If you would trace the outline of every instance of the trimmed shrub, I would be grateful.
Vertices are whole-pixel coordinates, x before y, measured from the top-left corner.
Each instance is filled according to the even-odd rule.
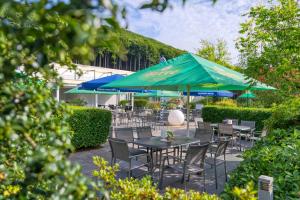
[[[67,102],[68,104],[76,106],[83,106],[87,105],[87,102],[85,100],[81,99],[76,98],[78,99],[73,99]]]
[[[152,102],[148,103],[148,108],[154,110],[155,111],[159,111],[161,107],[160,102]]]
[[[221,106],[236,107],[237,107],[237,102],[235,100],[231,99],[223,99],[214,103],[216,104],[214,105]]]
[[[81,107],[71,106],[72,112],[71,116],[69,117],[68,122],[73,132],[71,140],[72,144],[74,145],[76,149],[90,147],[95,147],[106,142],[107,138],[109,134],[109,129],[111,124],[111,120],[112,116],[110,111],[95,108]]]
[[[202,116],[204,120],[209,122],[216,123],[221,123],[223,119],[229,118],[243,120],[255,121],[256,123],[256,127],[257,131],[262,129],[264,125],[264,121],[270,117],[272,113],[272,109],[254,108],[247,108],[231,107],[211,106],[205,106],[202,111]]]
[[[123,107],[124,107],[129,104],[129,100],[121,100],[120,102],[119,100],[119,105]]]
[[[274,199],[300,199],[300,192],[299,194],[300,183],[300,131],[295,130],[291,131],[279,130],[277,129],[267,135],[267,137],[257,142],[255,146],[243,153],[243,160],[237,168],[231,173],[229,181],[226,185],[224,194],[222,194],[223,199],[234,199],[231,192],[234,187],[244,187],[250,181],[254,182],[257,189],[258,176],[263,175],[274,177]]]
[[[134,102],[134,106],[138,108],[143,108],[147,106],[148,102],[148,100],[144,99],[135,99]]]

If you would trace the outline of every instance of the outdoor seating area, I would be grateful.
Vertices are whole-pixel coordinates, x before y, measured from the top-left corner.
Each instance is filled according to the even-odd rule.
[[[199,191],[206,191],[210,193],[219,193],[228,179],[228,173],[237,167],[239,162],[242,160],[240,156],[245,149],[249,149],[258,138],[255,133],[255,121],[249,121],[229,119],[224,119],[222,123],[216,124],[217,123],[203,122],[202,116],[194,116],[194,121],[190,122],[191,137],[187,136],[186,123],[180,127],[176,127],[168,126],[167,118],[161,117],[160,112],[155,112],[146,108],[146,110],[126,111],[128,112],[114,110],[110,137],[107,142],[101,150],[91,150],[96,154],[102,156],[109,161],[111,165],[119,164],[120,168],[119,177],[124,178],[129,177],[140,178],[147,175],[152,177],[153,181],[158,184],[160,190],[164,190],[168,186],[176,187],[186,189],[193,189]],[[84,157],[85,152],[78,152],[71,156],[71,160],[78,163],[78,156]],[[82,163],[84,172],[88,173],[90,166],[86,167],[87,163]],[[167,132],[172,132],[173,136],[169,137]]]

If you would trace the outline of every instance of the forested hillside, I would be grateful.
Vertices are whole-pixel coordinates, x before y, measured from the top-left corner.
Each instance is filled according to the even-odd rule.
[[[90,63],[91,65],[117,69],[135,71],[146,68],[154,64],[158,63],[161,55],[162,55],[167,59],[175,57],[185,52],[168,45],[162,43],[156,40],[122,29],[114,36],[116,40],[119,40],[122,45],[126,50],[125,58],[122,59],[117,56],[113,51],[99,47],[95,48],[95,60]]]

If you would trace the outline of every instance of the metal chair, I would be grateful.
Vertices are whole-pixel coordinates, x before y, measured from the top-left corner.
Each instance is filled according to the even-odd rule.
[[[150,126],[145,126],[143,127],[136,127],[137,134],[137,138],[139,139],[144,138],[152,137],[152,130]]]
[[[111,149],[112,155],[111,165],[115,164],[118,159],[120,162],[120,167],[126,170],[128,174],[129,179],[130,178],[132,174],[132,170],[143,167],[148,167],[148,170],[151,174],[152,165],[151,156],[146,152],[140,154],[136,154],[133,152],[131,152],[126,141],[124,140],[114,138],[110,138],[109,140],[109,144]],[[146,156],[147,160],[147,162],[145,163],[137,160],[137,158],[142,156]]]
[[[226,160],[226,150],[228,145],[230,141],[225,139],[226,140],[221,140],[219,141],[217,146],[215,149],[211,149],[211,157],[209,157],[205,159],[205,163],[209,164],[212,168],[214,165],[215,173],[215,178],[216,190],[218,187],[217,165],[218,166],[222,164],[224,164],[225,174],[225,178],[227,182],[227,177]],[[218,158],[220,157],[223,156],[223,160]]]
[[[258,141],[267,136],[268,132],[268,131],[265,126],[262,131],[257,131],[252,133],[252,137],[251,135],[250,138],[249,138],[251,142],[251,146],[253,146],[256,141]],[[257,136],[258,135],[260,136]]]
[[[133,129],[131,127],[128,127],[124,128],[115,128],[114,133],[115,131],[115,138],[121,139],[127,141],[125,142],[132,143],[134,140]]]
[[[203,122],[203,118],[199,117],[195,117],[194,119],[195,125],[195,127],[198,127],[198,122]]]
[[[224,122],[222,123],[228,124],[228,121],[231,120],[232,121],[232,125],[238,125],[239,121],[238,119],[226,119],[222,121]]]
[[[172,165],[168,165],[168,167],[173,169],[178,172],[182,173],[182,177],[181,182],[185,184],[186,184],[186,175],[188,175],[188,181],[189,179],[191,174],[198,174],[202,173],[203,177],[204,191],[205,189],[205,173],[204,162],[207,150],[209,146],[209,144],[204,144],[206,145],[190,145],[188,148],[185,158],[183,159],[179,157],[172,156],[164,157],[160,172],[160,176],[159,187],[162,188],[163,183],[163,179],[165,168],[165,162],[168,157],[170,157],[180,162]]]
[[[133,120],[133,112],[132,111],[128,111],[126,112],[127,118],[127,127],[129,127]]]
[[[246,138],[250,137],[251,134],[252,136],[256,128],[256,122],[254,121],[249,121],[241,120],[241,121],[240,125],[243,126],[245,126],[250,127],[250,131],[248,132],[249,134],[246,133],[245,135],[245,133],[241,136],[244,136]]]
[[[210,123],[211,122],[205,122],[201,121],[203,122],[199,121],[197,123],[198,128],[203,129],[207,129],[211,128]]]
[[[220,124],[222,123],[218,124],[218,131],[219,137],[230,137],[230,139],[232,143],[232,148],[234,144],[235,144],[238,137],[238,135],[237,137],[238,132],[234,131],[232,125],[230,124]]]
[[[206,129],[196,128],[195,134],[194,137],[200,140],[200,144],[205,144],[210,143],[212,142],[213,134],[212,129],[210,132],[211,127],[210,129]]]

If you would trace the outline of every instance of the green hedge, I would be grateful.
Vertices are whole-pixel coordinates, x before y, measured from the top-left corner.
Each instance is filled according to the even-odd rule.
[[[106,142],[109,133],[109,129],[111,124],[111,120],[112,116],[110,111],[100,109],[84,107],[70,106],[72,110],[72,114],[68,120],[68,122],[73,132],[71,139],[72,143],[76,149],[90,147],[95,147],[101,144]]]
[[[247,108],[233,107],[213,106],[205,106],[202,111],[202,116],[204,120],[210,122],[215,123],[219,123],[223,120],[227,118],[229,118],[243,120],[255,121],[256,123],[256,128],[257,130],[261,130],[263,128],[264,124],[264,120],[268,119],[271,115],[273,110],[269,109],[257,108]]]
[[[270,133],[267,137],[262,140],[257,142],[254,147],[248,150],[243,153],[243,160],[235,170],[231,172],[229,182],[226,184],[224,193],[222,194],[223,199],[236,199],[232,196],[231,192],[234,187],[241,187],[246,186],[247,183],[251,181],[255,184],[255,188],[257,188],[258,178],[261,175],[270,176],[274,178],[274,200],[299,199],[300,197],[300,145],[300,131],[295,130],[291,131],[280,130],[276,129]]]

